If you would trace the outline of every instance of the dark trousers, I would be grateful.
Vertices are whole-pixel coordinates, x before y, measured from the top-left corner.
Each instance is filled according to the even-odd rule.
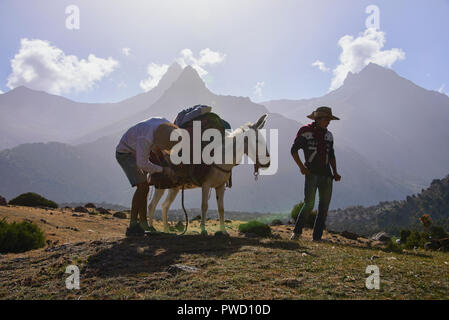
[[[296,222],[295,227],[293,232],[296,234],[301,234],[305,221],[304,217],[312,212],[315,202],[315,196],[318,188],[319,194],[319,201],[318,212],[314,223],[313,232],[313,240],[320,240],[322,236],[332,194],[332,190],[333,178],[331,177],[312,174],[308,174],[305,178],[305,183],[304,194],[305,192],[304,204],[299,213]]]

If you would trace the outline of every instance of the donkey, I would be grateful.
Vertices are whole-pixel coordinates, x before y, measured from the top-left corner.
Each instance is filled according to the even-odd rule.
[[[263,114],[255,124],[248,123],[230,133],[227,133],[224,139],[224,146],[225,150],[234,150],[233,155],[232,163],[215,164],[211,163],[211,169],[201,186],[202,192],[202,202],[201,209],[202,213],[200,229],[202,235],[207,235],[206,226],[206,215],[208,208],[209,193],[211,188],[215,188],[220,224],[220,230],[223,234],[227,235],[224,222],[224,195],[226,184],[230,177],[232,168],[240,163],[245,153],[254,163],[254,174],[257,178],[258,172],[258,168],[266,168],[270,166],[270,158],[264,137],[257,131],[264,126],[268,114]],[[162,216],[164,228],[164,232],[169,232],[167,216],[169,208],[182,186],[169,189],[168,194],[162,204]],[[152,227],[154,213],[157,205],[164,193],[166,189],[156,189],[148,207],[149,226]],[[258,155],[258,148],[265,151],[266,154]],[[240,141],[244,142],[240,146],[236,146],[236,141]],[[264,157],[264,163],[259,162],[260,156]],[[251,135],[257,139],[250,139]]]

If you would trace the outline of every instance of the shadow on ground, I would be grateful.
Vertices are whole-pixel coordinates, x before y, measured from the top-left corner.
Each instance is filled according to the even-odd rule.
[[[154,235],[137,238],[127,238],[114,242],[111,247],[103,249],[89,257],[85,272],[98,277],[113,277],[122,275],[144,273],[161,272],[165,271],[168,266],[179,262],[181,255],[188,254],[199,254],[210,257],[226,257],[236,252],[241,248],[245,246],[249,246],[288,250],[297,250],[311,254],[297,242],[289,242],[273,240],[268,241],[258,238],[221,237],[213,236],[189,235],[179,236],[164,234],[159,235]]]

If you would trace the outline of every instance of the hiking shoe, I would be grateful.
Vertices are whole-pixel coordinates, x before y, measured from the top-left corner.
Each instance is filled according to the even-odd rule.
[[[300,238],[300,234],[292,233],[290,239],[291,240],[299,240]]]
[[[139,223],[132,221],[126,231],[126,235],[127,237],[138,236],[142,236],[145,234],[145,230],[139,225]]]

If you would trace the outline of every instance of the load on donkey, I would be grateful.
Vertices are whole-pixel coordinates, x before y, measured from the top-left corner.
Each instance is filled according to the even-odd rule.
[[[220,222],[220,230],[223,234],[227,234],[224,223],[224,194],[226,185],[232,186],[231,178],[232,168],[240,163],[245,153],[254,163],[254,173],[257,178],[259,168],[266,168],[270,166],[270,160],[264,136],[257,131],[264,126],[267,115],[262,115],[254,124],[248,123],[231,132],[229,124],[214,113],[210,112],[211,107],[203,106],[196,106],[187,110],[196,111],[193,116],[187,112],[181,112],[175,121],[183,129],[188,131],[190,139],[190,151],[194,148],[194,139],[200,139],[201,143],[201,155],[210,142],[201,140],[202,134],[209,129],[217,129],[221,134],[223,150],[221,156],[222,161],[205,163],[201,157],[201,163],[195,163],[193,151],[190,155],[190,163],[173,164],[169,152],[153,152],[150,158],[152,162],[165,166],[169,166],[175,173],[175,177],[170,179],[161,174],[153,174],[148,182],[156,188],[148,208],[148,222],[152,230],[154,211],[166,188],[170,190],[162,205],[162,218],[165,232],[169,231],[167,215],[170,206],[181,189],[202,188],[202,205],[201,234],[207,235],[205,225],[209,194],[211,188],[215,188]],[[201,125],[201,135],[194,135],[195,125],[194,121],[199,121]],[[183,207],[186,217],[186,232],[188,222],[187,215]],[[187,121],[181,121],[187,116]],[[171,152],[178,152],[172,148]]]

